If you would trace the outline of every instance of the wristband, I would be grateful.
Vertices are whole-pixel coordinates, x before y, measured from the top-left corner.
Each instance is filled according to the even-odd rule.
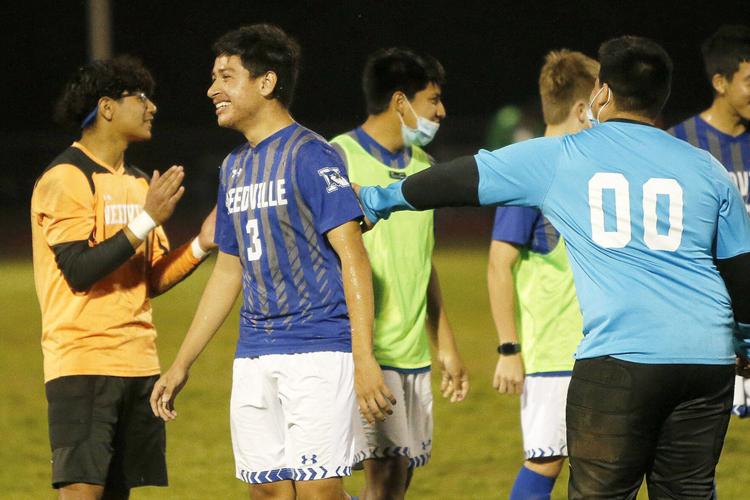
[[[193,256],[197,259],[202,259],[210,253],[210,251],[206,251],[202,249],[199,242],[199,238],[195,237],[191,244],[191,249]]]
[[[145,240],[148,235],[157,225],[150,215],[144,210],[137,216],[137,217],[128,224],[128,229],[141,241]]]
[[[521,344],[513,342],[508,342],[502,343],[497,347],[498,354],[503,355],[512,355],[517,354],[521,352]]]

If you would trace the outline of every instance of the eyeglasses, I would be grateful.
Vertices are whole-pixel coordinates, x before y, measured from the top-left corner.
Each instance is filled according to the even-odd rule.
[[[143,92],[139,92],[131,93],[127,91],[126,91],[122,94],[121,98],[130,97],[135,97],[139,99],[143,104],[145,104],[149,101],[149,97]]]

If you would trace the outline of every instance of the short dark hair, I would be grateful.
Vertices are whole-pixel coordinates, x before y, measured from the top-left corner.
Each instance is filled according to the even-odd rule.
[[[128,55],[122,55],[108,60],[97,60],[78,68],[69,80],[57,102],[55,109],[55,121],[65,125],[80,125],[84,119],[97,105],[100,98],[107,97],[118,99],[122,97],[124,93],[142,92],[151,98],[155,87],[155,82],[150,72],[139,59]]]
[[[280,101],[287,109],[291,105],[298,75],[301,51],[298,43],[278,26],[262,23],[238,28],[223,35],[213,44],[213,49],[216,56],[225,55],[235,55],[240,57],[243,65],[249,72],[253,78],[256,78],[271,70],[276,74],[277,82],[271,96]]]
[[[701,47],[707,78],[711,81],[714,75],[719,74],[730,80],[737,71],[741,62],[750,62],[750,27],[739,25],[723,25],[714,34],[704,41]]]
[[[600,66],[599,79],[601,83],[607,83],[615,95],[618,109],[622,111],[637,112],[654,119],[661,111],[670,93],[673,65],[668,53],[656,42],[646,38],[634,36],[624,36],[603,42],[598,51]]]
[[[445,70],[438,60],[428,55],[421,55],[409,49],[401,48],[388,48],[378,50],[369,56],[365,64],[362,83],[366,104],[367,113],[373,115],[381,113],[387,109],[391,98],[394,92],[399,91],[403,92],[408,99],[412,99],[416,93],[424,89],[431,83],[442,86],[445,81]]]

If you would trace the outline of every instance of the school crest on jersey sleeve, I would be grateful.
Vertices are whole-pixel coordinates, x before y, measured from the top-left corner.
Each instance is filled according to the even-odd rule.
[[[338,167],[326,167],[318,170],[318,174],[326,181],[326,191],[329,193],[333,192],[341,188],[349,187],[350,184],[346,178],[342,176]]]

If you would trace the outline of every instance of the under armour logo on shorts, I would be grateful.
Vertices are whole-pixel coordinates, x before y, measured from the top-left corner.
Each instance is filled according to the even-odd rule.
[[[301,461],[302,465],[315,464],[317,463],[317,454],[313,454],[309,456],[307,455],[302,455],[301,457]]]

